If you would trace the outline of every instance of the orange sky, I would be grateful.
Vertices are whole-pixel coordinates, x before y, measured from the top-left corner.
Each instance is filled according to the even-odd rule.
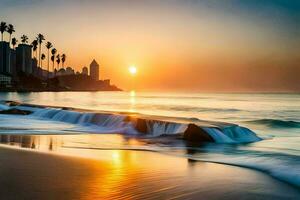
[[[232,4],[225,4],[218,1],[181,1],[173,0],[157,1],[115,0],[109,1],[81,0],[56,0],[50,1],[27,0],[26,3],[4,0],[4,5],[0,10],[0,20],[14,24],[16,28],[15,36],[19,37],[25,32],[32,40],[37,33],[43,33],[47,40],[51,41],[60,53],[67,53],[67,65],[79,70],[88,65],[94,57],[101,64],[100,75],[102,79],[111,78],[113,83],[124,89],[130,89],[131,79],[128,72],[128,66],[135,65],[138,69],[138,73],[135,78],[135,89],[142,90],[218,91],[300,91],[300,81],[296,74],[300,74],[299,65],[300,61],[299,16],[295,16],[289,7],[281,7],[275,4],[253,8],[252,4],[246,5],[237,4],[239,1],[231,0]]]

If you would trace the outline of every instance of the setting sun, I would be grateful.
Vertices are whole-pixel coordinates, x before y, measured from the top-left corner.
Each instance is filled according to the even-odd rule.
[[[130,66],[129,69],[130,74],[135,75],[137,72],[137,68],[134,66]]]

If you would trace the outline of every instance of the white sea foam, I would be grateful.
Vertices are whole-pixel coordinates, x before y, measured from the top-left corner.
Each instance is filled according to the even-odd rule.
[[[243,143],[256,142],[261,140],[254,132],[244,127],[240,127],[240,126],[235,125],[233,126],[229,126],[221,129],[217,128],[204,128],[205,131],[214,139],[216,143]]]
[[[300,187],[300,160],[295,156],[286,155],[282,154],[268,154],[261,152],[249,152],[250,154],[242,153],[238,154],[228,155],[220,154],[222,155],[212,154],[215,156],[210,156],[206,158],[202,158],[191,156],[191,158],[197,160],[213,162],[217,163],[226,164],[249,168],[261,171],[270,175],[273,177],[286,182],[295,186]]]
[[[0,104],[0,110],[8,110],[10,107],[4,104]]]
[[[133,122],[125,120],[127,115],[108,113],[94,113],[82,112],[71,110],[66,110],[58,108],[42,108],[27,106],[16,106],[15,108],[32,111],[33,113],[28,116],[23,117],[27,119],[31,118],[35,120],[48,121],[56,121],[67,124],[74,124],[73,126],[62,129],[60,126],[57,131],[71,131],[78,132],[101,133],[113,133],[134,134],[138,134],[138,132],[135,128]],[[231,126],[218,128],[204,128],[205,131],[214,139],[216,143],[242,143],[259,141],[260,139],[255,133],[246,128],[235,125]],[[171,135],[183,133],[187,128],[187,123],[179,123],[147,119],[145,120],[147,128],[147,135],[155,137],[163,135]],[[28,126],[32,129],[37,129],[38,123],[34,122],[36,125]]]

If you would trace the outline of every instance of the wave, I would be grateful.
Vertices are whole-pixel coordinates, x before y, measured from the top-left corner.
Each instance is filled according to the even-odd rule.
[[[263,125],[274,128],[300,128],[300,122],[287,120],[270,119],[261,119],[257,120],[247,121],[247,123],[251,123],[256,124]]]
[[[157,108],[155,109],[166,110],[184,111],[202,112],[214,112],[218,113],[235,112],[239,112],[243,111],[243,110],[232,108],[223,108],[205,107],[187,106],[180,106],[164,105],[154,105],[153,107]]]
[[[10,107],[4,104],[0,104],[0,110],[8,110]]]
[[[275,154],[269,154],[263,153],[263,155],[259,155],[257,152],[256,155],[241,155],[235,154],[231,156],[221,155],[221,157],[216,156],[213,158],[199,158],[189,155],[189,159],[200,161],[210,162],[230,165],[247,168],[257,170],[265,173],[279,180],[283,181],[299,188],[300,186],[300,167],[299,169],[300,164],[298,156],[285,155]]]
[[[184,139],[194,142],[204,142],[227,143],[242,143],[255,142],[261,140],[253,131],[235,124],[224,123],[199,120],[200,121],[179,118],[165,117],[136,114],[105,112],[95,112],[84,110],[80,110],[72,108],[62,108],[23,104],[20,104],[9,107],[23,110],[27,110],[33,113],[27,116],[28,117],[41,120],[57,121],[77,125],[68,131],[95,133],[116,133],[136,135],[150,137],[157,137],[167,135],[176,135],[180,136]]]

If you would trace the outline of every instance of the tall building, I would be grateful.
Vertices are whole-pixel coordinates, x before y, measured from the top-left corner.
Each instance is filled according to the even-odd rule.
[[[12,81],[11,76],[2,74],[0,74],[0,87],[7,87],[11,86]]]
[[[32,46],[30,45],[24,44],[20,44],[16,49],[16,58],[17,62],[16,63],[17,67],[17,71],[19,72],[23,72],[27,74],[31,74],[33,73],[32,64],[32,49],[31,51]]]
[[[12,49],[10,49],[10,72],[13,78],[16,79],[17,75],[16,64],[16,50]]]
[[[83,67],[82,70],[82,75],[88,75],[88,68],[87,67]]]
[[[10,50],[9,43],[4,41],[1,41],[0,44],[0,73],[5,74],[9,74],[11,73],[10,66]]]
[[[99,79],[99,65],[95,60],[95,58],[90,65],[90,75],[92,79],[98,81]]]

